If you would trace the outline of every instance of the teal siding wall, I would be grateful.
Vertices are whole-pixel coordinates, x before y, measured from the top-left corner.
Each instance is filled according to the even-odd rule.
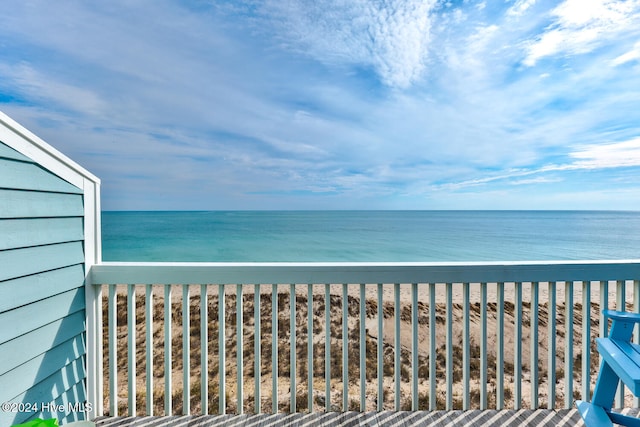
[[[36,410],[31,412],[8,412],[0,410],[0,425],[7,426],[34,418],[57,418],[61,421],[72,421],[85,418],[75,405],[86,400],[85,377],[85,329],[83,191],[44,169],[0,141],[0,402],[14,402],[36,406]]]

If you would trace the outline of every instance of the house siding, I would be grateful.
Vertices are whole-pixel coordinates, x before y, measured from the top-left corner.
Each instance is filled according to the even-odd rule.
[[[86,337],[85,288],[84,191],[45,169],[35,162],[0,141],[0,402],[13,402],[32,405],[36,410],[28,412],[0,412],[0,425],[10,425],[27,421],[36,417],[55,418],[63,422],[85,419],[83,412],[74,412],[69,406],[86,401]]]

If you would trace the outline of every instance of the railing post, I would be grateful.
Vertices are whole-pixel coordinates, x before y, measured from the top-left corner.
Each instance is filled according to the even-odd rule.
[[[173,415],[172,398],[172,317],[172,285],[165,285],[164,290],[164,330],[165,334],[164,339],[164,352],[165,364],[164,368],[165,394],[165,415],[169,416]]]
[[[307,327],[308,332],[307,337],[307,349],[308,381],[308,392],[307,405],[310,413],[314,413],[313,404],[313,398],[314,360],[314,345],[313,341],[314,333],[313,326],[314,328],[314,312],[313,289],[313,284],[307,284]]]
[[[429,410],[432,411],[436,410],[436,390],[437,392],[436,367],[437,352],[436,341],[436,283],[429,283]]]
[[[446,410],[451,411],[453,408],[453,352],[452,311],[453,307],[452,300],[452,283],[446,283],[446,369]]]
[[[255,413],[259,415],[262,411],[261,402],[261,343],[262,339],[261,328],[261,287],[259,283],[254,286],[254,320],[255,324],[254,337],[254,365],[255,387]]]
[[[274,414],[278,413],[278,379],[279,374],[278,369],[279,331],[278,333],[278,320],[279,316],[278,309],[278,285],[274,283],[272,286],[272,411]]]
[[[616,280],[616,310],[621,311],[626,311],[626,282],[623,280]],[[620,381],[618,387],[615,398],[615,408],[624,408],[624,401],[625,387],[622,381]]]
[[[90,410],[85,414],[86,418],[90,420],[103,415],[103,381],[104,376],[103,367],[103,319],[102,286],[91,281],[91,274],[87,274],[85,281],[86,327],[86,344],[87,351],[86,356],[87,376],[86,380],[87,384],[87,401],[90,406]]]
[[[496,409],[500,410],[504,408],[504,301],[504,282],[498,282],[497,284],[496,329],[496,349],[497,353],[496,358]]]
[[[470,300],[470,284],[465,282],[463,285],[463,331],[462,335],[463,343],[463,358],[462,362],[463,372],[462,379],[463,377],[463,410],[470,410]]]
[[[377,344],[377,411],[382,411],[383,409],[384,394],[383,383],[384,366],[383,351],[383,343],[384,339],[383,332],[383,284],[379,283],[377,285],[377,329],[378,333]]]
[[[114,417],[118,417],[118,393],[117,352],[117,294],[115,285],[109,285],[108,304],[108,330],[109,374],[109,390],[110,416]]]
[[[154,302],[153,285],[147,283],[146,287],[145,298],[145,314],[146,336],[146,405],[147,415],[153,416],[154,412],[154,402],[153,398],[154,392],[154,377],[153,360],[154,340],[153,336],[154,308]]]
[[[366,411],[366,339],[367,341],[365,323],[366,305],[365,284],[360,284],[359,316],[359,338],[360,344],[359,351],[360,355],[359,359],[360,387],[360,411]]]
[[[136,382],[136,327],[136,286],[130,283],[127,287],[127,344],[128,356],[127,360],[128,366],[128,416],[136,416]]]
[[[219,414],[226,414],[226,301],[225,284],[218,284],[218,349],[219,367],[218,371],[219,377]]]
[[[200,328],[201,336],[200,340],[201,344],[201,406],[203,415],[209,415],[209,402],[208,389],[209,373],[208,358],[209,354],[208,343],[209,343],[208,336],[208,285],[202,284],[200,291]]]
[[[345,412],[349,410],[348,405],[349,372],[348,371],[348,314],[349,310],[348,303],[348,285],[343,282],[342,289],[342,384],[343,388],[342,395],[343,399],[342,406]]]
[[[548,385],[549,389],[548,396],[548,409],[552,410],[555,409],[556,389],[556,307],[556,282],[550,281],[548,284]]]
[[[488,369],[487,354],[487,283],[483,281],[480,285],[480,320],[481,336],[479,345],[480,349],[480,410],[486,410],[488,405],[487,398],[487,373]]]
[[[183,329],[182,333],[183,337],[183,415],[190,415],[191,412],[190,407],[191,380],[190,371],[190,298],[189,285],[182,285],[182,323]]]
[[[585,401],[590,401],[590,372],[591,352],[590,348],[591,336],[591,281],[583,281],[582,292],[582,382],[582,394],[581,398]]]
[[[236,317],[237,339],[236,338],[237,349],[237,414],[244,414],[244,361],[243,357],[244,343],[243,337],[244,333],[243,308],[243,284],[236,284]]]
[[[401,358],[400,321],[401,314],[400,311],[400,284],[395,282],[394,287],[394,410],[399,412],[400,408],[401,388],[400,389],[401,378],[401,368],[400,364]]]
[[[573,404],[573,374],[574,370],[573,361],[573,332],[574,326],[573,299],[573,281],[566,281],[565,284],[565,409],[571,408]]]
[[[538,381],[539,379],[538,367],[539,357],[539,345],[538,341],[539,335],[539,329],[538,325],[539,321],[539,290],[538,292],[539,282],[531,282],[531,296],[530,313],[531,319],[530,323],[531,327],[530,348],[531,358],[530,374],[531,388],[531,409],[538,409],[539,403],[538,393],[539,389]]]
[[[411,288],[411,312],[412,350],[411,373],[411,397],[412,403],[411,407],[412,411],[418,411],[418,332],[418,283],[412,283]]]
[[[521,391],[522,387],[522,282],[515,282],[514,285],[514,338],[514,394],[514,409],[518,411],[521,407],[522,395]]]
[[[290,303],[290,379],[290,411],[293,413],[297,412],[297,401],[296,397],[297,393],[297,339],[296,328],[297,330],[296,313],[296,308],[297,302],[295,284],[290,284],[290,295],[289,299]]]
[[[325,412],[331,411],[331,295],[330,284],[325,284]]]

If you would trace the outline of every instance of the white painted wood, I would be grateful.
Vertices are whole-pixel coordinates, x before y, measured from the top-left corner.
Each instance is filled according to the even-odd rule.
[[[504,282],[497,282],[497,297],[496,330],[496,402],[496,409],[500,410],[504,408],[504,305],[505,301],[504,292]]]
[[[272,413],[278,413],[278,380],[279,376],[278,367],[278,355],[279,351],[278,344],[279,340],[278,325],[279,312],[278,311],[278,288],[277,284],[273,284],[272,287]]]
[[[481,283],[480,286],[480,341],[479,345],[480,357],[480,410],[486,410],[488,405],[487,389],[488,373],[487,375],[488,367],[487,336],[487,283]]]
[[[91,268],[92,283],[112,284],[117,283],[147,283],[164,284],[187,283],[191,284],[228,283],[412,283],[462,283],[534,281],[565,280],[616,280],[622,278],[633,279],[640,276],[640,260],[622,261],[593,261],[470,263],[143,263],[105,262]]]
[[[348,402],[349,392],[348,353],[348,312],[349,308],[348,303],[348,286],[345,282],[342,286],[342,410],[346,412],[349,410]]]
[[[145,291],[145,322],[146,356],[146,411],[147,415],[154,416],[154,359],[153,355],[154,347],[154,338],[153,334],[154,326],[154,321],[153,317],[154,313],[154,292],[153,285],[147,283]]]
[[[437,383],[436,374],[436,350],[437,352],[436,340],[436,283],[429,283],[429,364],[429,410],[432,411],[436,410],[436,387]]]
[[[366,411],[366,339],[367,341],[365,323],[366,307],[365,284],[360,284],[359,305],[359,363],[360,385],[360,411]]]
[[[549,389],[548,394],[548,403],[547,408],[551,410],[555,409],[556,391],[556,315],[557,309],[556,282],[551,280],[548,284],[548,368],[548,385]]]
[[[128,416],[136,416],[137,412],[136,401],[137,392],[136,387],[136,328],[136,286],[130,283],[127,287],[127,351],[128,389],[128,394],[127,398],[128,404]]]
[[[297,328],[296,315],[296,308],[297,302],[295,284],[290,284],[289,300],[290,302],[290,375],[290,404],[291,412],[297,412],[297,353],[297,336],[296,332]]]
[[[325,412],[331,411],[331,295],[330,284],[325,284]]]
[[[539,282],[531,282],[531,304],[530,313],[531,319],[530,323],[531,327],[530,346],[530,355],[531,359],[530,363],[531,381],[530,379],[531,389],[531,409],[538,409],[539,405],[539,398],[538,394],[539,386],[539,369],[538,371],[539,356]]]
[[[243,303],[243,290],[241,284],[236,284],[236,326],[237,330],[236,334],[237,338],[237,367],[236,365],[237,373],[237,377],[236,381],[237,385],[237,414],[244,414],[244,334]]]
[[[514,407],[513,409],[517,410],[521,409],[522,397],[522,337],[522,282],[515,282],[514,285],[514,335]]]
[[[445,323],[446,327],[446,364],[445,371],[446,381],[446,397],[445,410],[453,410],[453,335],[452,326],[453,322],[452,317],[452,283],[445,283],[446,291],[446,319]]]
[[[416,282],[411,285],[411,343],[412,343],[411,352],[412,357],[411,362],[411,391],[412,411],[418,411],[418,401],[419,397],[418,392],[418,328],[418,286]]]
[[[208,322],[209,315],[208,294],[208,285],[201,285],[200,292],[200,329],[201,335],[200,339],[201,347],[201,409],[203,415],[209,415],[209,410],[209,345]],[[259,352],[255,354],[258,362],[260,353]],[[257,291],[259,295],[259,286]]]
[[[118,415],[118,388],[117,357],[117,301],[116,286],[109,286],[108,305],[108,331],[109,367],[109,390],[110,394],[109,398],[110,406],[110,416],[117,417]]]
[[[172,396],[172,353],[173,355],[172,346],[172,285],[164,285],[164,358],[165,362],[164,371],[164,386],[165,400],[164,404],[165,408],[165,415],[168,416],[173,415]]]
[[[616,310],[621,311],[626,311],[626,282],[623,280],[616,280]],[[624,401],[625,387],[624,383],[620,381],[616,395],[614,399],[615,403],[614,407],[619,408],[624,407]]]
[[[384,370],[383,347],[384,342],[383,335],[383,324],[384,320],[383,313],[383,284],[378,282],[377,287],[377,361],[377,410],[382,412],[384,397],[383,380]]]
[[[574,342],[573,338],[574,320],[574,314],[573,303],[574,299],[573,290],[573,281],[566,281],[565,284],[565,346],[565,394],[565,407],[572,407],[574,398],[573,395],[573,352]]]
[[[400,411],[401,385],[401,340],[400,317],[401,319],[400,306],[400,284],[395,282],[394,287],[394,411]]]
[[[313,284],[308,284],[307,293],[308,312],[307,321],[307,329],[308,333],[307,344],[307,353],[308,379],[307,377],[308,387],[307,395],[308,409],[309,413],[314,413],[314,407],[313,383],[314,375],[314,328],[314,312],[313,289]]]
[[[183,415],[189,415],[191,412],[190,404],[191,400],[191,381],[190,358],[190,294],[189,285],[182,285],[182,331],[183,343],[182,342],[183,352]]]
[[[590,384],[591,377],[590,372],[591,352],[590,348],[591,336],[591,281],[582,281],[582,337],[581,341],[582,353],[582,394],[581,399],[587,401],[591,401]]]
[[[225,284],[218,284],[218,333],[219,381],[219,414],[226,414],[226,301]],[[274,373],[277,369],[277,359],[274,363]]]
[[[254,387],[255,409],[255,413],[259,414],[262,412],[261,401],[262,396],[261,389],[262,376],[261,371],[261,344],[262,340],[261,325],[261,287],[259,283],[254,286],[254,320],[255,324],[254,339],[254,361],[255,383]]]
[[[463,410],[470,410],[470,327],[470,287],[469,283],[464,283],[463,286],[463,356],[462,364],[463,370]]]

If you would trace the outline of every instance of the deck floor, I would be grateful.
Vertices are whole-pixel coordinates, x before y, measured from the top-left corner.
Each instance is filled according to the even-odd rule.
[[[392,411],[374,412],[337,412],[305,414],[301,413],[291,414],[227,415],[152,417],[121,417],[115,418],[103,417],[96,420],[99,427],[193,427],[216,426],[241,427],[320,426],[395,426],[399,427],[410,426],[494,426],[498,427],[545,426],[583,426],[581,419],[576,409],[554,411],[546,410],[496,410],[396,412]],[[624,413],[629,413],[637,416],[638,410],[629,411],[625,410]]]

